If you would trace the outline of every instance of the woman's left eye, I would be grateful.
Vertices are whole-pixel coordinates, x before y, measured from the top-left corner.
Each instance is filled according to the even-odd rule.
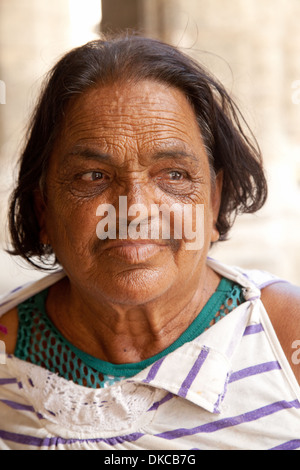
[[[92,172],[88,172],[82,175],[82,179],[85,181],[94,181],[101,180],[104,178],[104,174],[102,172],[98,171],[90,171]]]
[[[175,170],[172,170],[169,174],[170,178],[174,181],[181,180],[183,177],[183,173],[179,171]]]

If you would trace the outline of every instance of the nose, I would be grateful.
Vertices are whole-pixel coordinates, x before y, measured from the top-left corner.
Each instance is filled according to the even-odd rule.
[[[151,191],[151,186],[148,181],[139,177],[139,178],[132,176],[126,183],[123,187],[123,189],[119,196],[122,196],[122,201],[126,203],[128,212],[127,212],[126,216],[129,222],[135,218],[137,211],[142,212],[141,217],[145,214],[149,213],[150,215],[151,204],[154,204],[154,197],[152,189]],[[121,218],[126,214],[121,213],[124,211],[125,204],[121,204],[119,208]]]
[[[119,221],[119,237],[121,238],[130,231],[129,237],[136,238],[137,234],[135,232],[139,233],[139,238],[148,238],[150,232],[151,220],[151,205],[154,204],[154,196],[151,184],[146,178],[136,177],[132,176],[124,182],[122,186],[122,190],[119,194],[118,221]]]

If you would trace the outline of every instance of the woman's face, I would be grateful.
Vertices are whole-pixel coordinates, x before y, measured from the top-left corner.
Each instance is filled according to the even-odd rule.
[[[46,203],[39,208],[42,241],[50,244],[74,287],[95,299],[105,299],[111,302],[138,305],[172,293],[182,291],[183,287],[197,283],[205,267],[205,262],[210,243],[215,240],[214,222],[217,217],[220,195],[220,184],[212,185],[209,163],[194,112],[184,95],[178,90],[153,81],[143,81],[137,84],[119,84],[91,89],[74,100],[67,110],[64,125],[51,157],[46,184]],[[171,209],[168,230],[162,234],[162,225],[167,223],[168,209]],[[197,232],[196,243],[192,245],[191,232]],[[156,217],[163,208],[159,224]]]

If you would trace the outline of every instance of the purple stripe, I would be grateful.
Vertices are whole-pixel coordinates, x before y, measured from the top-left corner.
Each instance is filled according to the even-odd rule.
[[[13,384],[17,383],[17,379],[15,378],[0,378],[0,386],[2,385]]]
[[[158,372],[160,367],[166,356],[164,356],[153,364],[146,378],[146,379],[143,380],[144,383],[148,383],[154,379]]]
[[[154,403],[148,410],[149,411],[154,411],[158,409],[160,405],[161,405],[165,403],[174,397],[175,396],[171,393],[168,393],[163,399]]]
[[[283,279],[273,279],[268,281],[267,281],[258,286],[260,288],[258,289],[262,289],[266,287],[267,287],[276,283],[287,283],[289,282]]]
[[[16,410],[27,411],[35,412],[34,408],[32,406],[23,404],[14,401],[2,399],[0,401],[1,402],[5,404],[11,408]]]
[[[274,403],[238,416],[226,418],[189,429],[185,428],[181,428],[157,434],[156,436],[169,440],[202,433],[211,433],[230,427],[236,426],[240,424],[257,420],[288,408],[300,408],[300,404],[298,400],[290,402],[282,401]]]
[[[44,417],[31,406],[30,405],[20,404],[20,403],[9,400],[1,399],[0,402],[4,403],[5,404],[11,408],[15,410],[22,411],[27,411],[36,413],[36,416],[40,419],[44,419]]]
[[[224,399],[225,396],[227,392],[227,388],[229,381],[230,374],[228,372],[226,378],[226,379],[223,391],[218,395],[218,398],[214,406],[214,413],[220,413],[220,404]]]
[[[208,355],[209,351],[209,349],[203,347],[197,359],[189,372],[187,376],[182,384],[178,393],[178,395],[185,398],[192,384],[200,370]]]
[[[269,450],[292,450],[299,449],[300,447],[300,439],[295,439],[297,440],[293,440],[286,442],[271,449]]]
[[[13,433],[2,430],[0,430],[0,438],[4,440],[11,441],[18,444],[22,444],[35,446],[40,447],[43,440],[39,438],[36,438],[32,436],[28,436],[20,434]]]
[[[259,333],[263,331],[264,331],[262,324],[254,324],[256,325],[251,325],[247,327],[246,328],[244,332],[244,336],[247,335]]]
[[[109,445],[121,444],[125,442],[132,442],[136,441],[145,434],[139,433],[133,433],[129,435],[113,437],[114,438],[106,438],[84,439],[65,439],[60,437],[46,438],[42,439],[37,437],[28,435],[13,433],[2,430],[0,430],[0,438],[4,440],[11,441],[20,444],[37,447],[48,447],[62,445],[70,445],[78,443],[98,443],[103,442]]]
[[[75,443],[79,441],[81,442],[94,443],[103,442],[109,445],[113,446],[118,444],[122,444],[125,442],[132,442],[136,441],[145,435],[141,433],[136,432],[138,433],[133,433],[129,435],[113,437],[111,438],[101,438],[82,440],[72,440],[72,442],[66,441],[67,444],[71,443],[71,444]]]
[[[19,286],[13,289],[9,294],[15,293],[16,292],[23,288],[25,285],[20,285],[22,286]]]
[[[251,376],[278,369],[282,369],[281,368],[280,364],[276,361],[271,361],[269,362],[268,362],[249,367],[235,372],[231,374],[229,381],[229,383],[231,383],[242,379]]]

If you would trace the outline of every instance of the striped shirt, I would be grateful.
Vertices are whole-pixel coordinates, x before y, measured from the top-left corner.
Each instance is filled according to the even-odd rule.
[[[163,450],[292,449],[300,449],[300,388],[280,345],[260,298],[260,288],[279,280],[273,276],[262,271],[245,271],[227,266],[208,258],[208,264],[217,272],[243,286],[245,301],[224,318],[192,341],[185,344],[132,377],[103,389],[92,389],[78,385],[40,367],[23,361],[13,356],[0,356],[0,434],[0,450],[16,449],[91,450]],[[0,315],[36,292],[58,280],[64,273],[58,273],[24,287],[1,301]]]

